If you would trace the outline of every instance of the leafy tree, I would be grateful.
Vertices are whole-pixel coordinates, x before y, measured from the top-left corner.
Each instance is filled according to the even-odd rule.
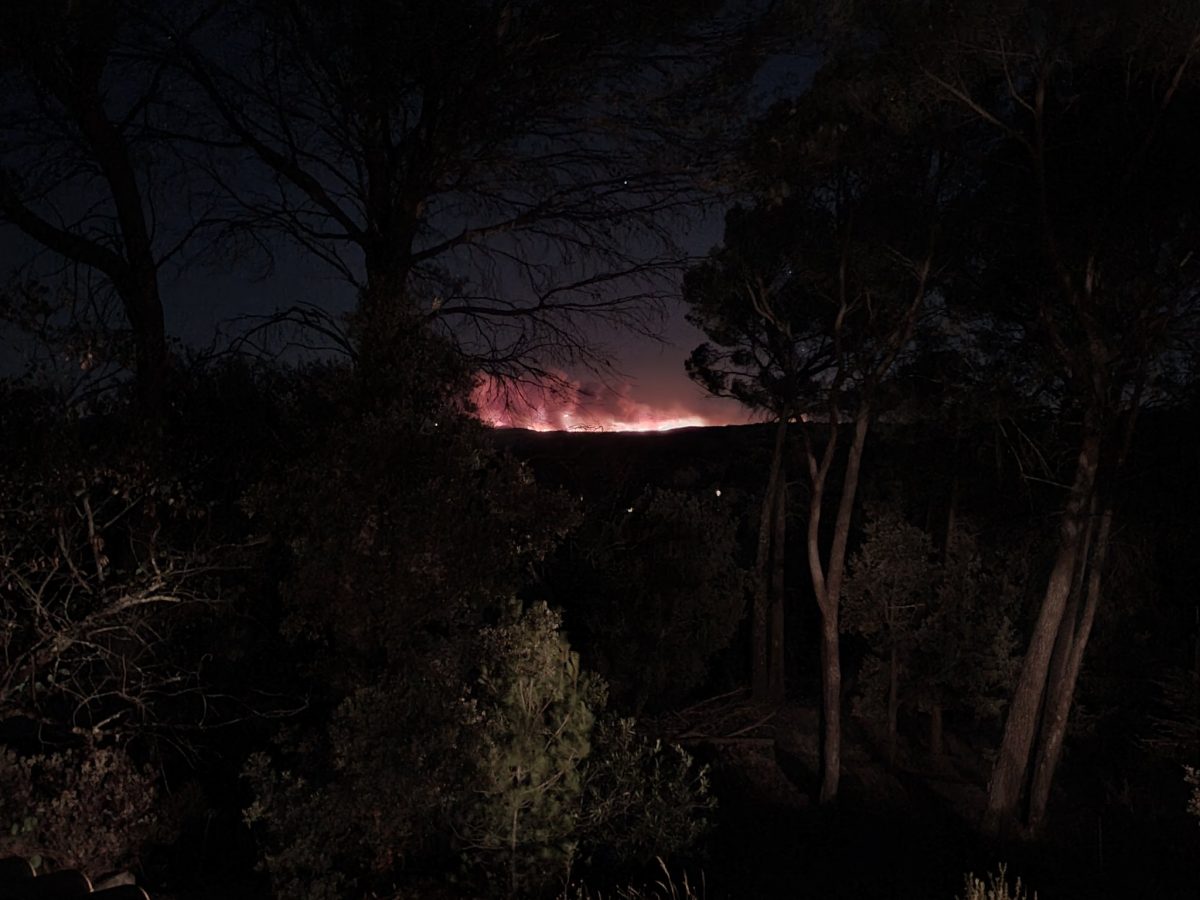
[[[901,702],[901,678],[910,667],[909,658],[915,651],[921,622],[928,614],[940,573],[934,557],[933,542],[925,532],[909,524],[894,510],[884,509],[873,514],[864,527],[863,543],[850,561],[844,589],[844,613],[841,624],[845,630],[862,635],[870,641],[872,658],[882,663],[882,682],[885,686],[887,735],[890,760],[895,762],[898,714]]]
[[[610,714],[598,720],[592,736],[594,750],[584,775],[584,795],[578,823],[583,861],[594,865],[601,859],[609,865],[641,865],[692,849],[707,834],[712,825],[710,814],[718,803],[710,789],[707,766],[700,765],[679,745],[650,741],[637,732],[635,719],[614,717]]]
[[[953,183],[950,154],[940,142],[937,120],[925,114],[919,98],[905,87],[908,75],[886,59],[852,48],[831,58],[804,96],[777,106],[760,128],[749,161],[758,195],[755,208],[729,214],[724,243],[684,281],[691,320],[711,338],[690,357],[689,372],[713,393],[735,397],[778,418],[780,434],[768,484],[768,504],[778,495],[779,466],[788,421],[800,422],[810,494],[806,547],[811,582],[821,616],[823,744],[822,802],[836,798],[840,766],[840,695],[839,610],[850,528],[867,434],[886,401],[884,388],[902,354],[908,351],[924,303],[934,285],[937,224]],[[852,434],[840,480],[830,478],[846,425]],[[836,512],[828,544],[821,528],[827,493],[836,497]],[[760,549],[775,521],[765,505],[760,522]],[[755,627],[756,655],[766,628]]]
[[[989,551],[982,547],[969,521],[960,520],[948,536],[940,574],[932,600],[915,635],[915,651],[910,661],[915,704],[930,716],[930,751],[941,754],[943,711],[960,711],[975,721],[998,721],[1010,694],[1019,668],[1017,621],[1026,598],[1027,570],[1016,552],[1002,548]]]
[[[716,396],[731,396],[753,409],[766,411],[778,422],[759,514],[751,613],[751,691],[756,701],[781,700],[784,694],[782,643],[784,601],[778,576],[785,572],[787,467],[785,463],[789,424],[800,394],[831,366],[828,347],[822,346],[819,335],[806,331],[799,338],[793,324],[780,321],[770,305],[773,296],[789,286],[786,267],[772,279],[768,275],[787,251],[778,244],[789,228],[779,214],[735,208],[726,217],[725,247],[710,254],[710,260],[686,273],[684,288],[689,321],[704,330],[711,340],[693,351],[686,364],[689,375]],[[803,345],[807,353],[796,353],[796,343]]]
[[[919,56],[924,79],[960,117],[980,160],[977,216],[970,217],[977,296],[1022,339],[1040,348],[1046,403],[1078,424],[1078,461],[1070,475],[1054,563],[1009,710],[991,784],[985,826],[992,832],[1023,824],[1035,831],[1042,821],[1082,660],[1102,591],[1102,577],[1112,529],[1116,478],[1126,454],[1139,408],[1156,400],[1177,376],[1188,377],[1188,364],[1172,343],[1184,334],[1196,285],[1190,254],[1195,241],[1194,177],[1197,15],[1191,4],[1174,5],[1163,15],[1118,4],[1040,6],[1014,1],[987,10],[970,3],[916,30],[895,25],[895,49]],[[1029,785],[1028,808],[1022,809],[1023,791]]]
[[[98,414],[82,422],[65,419],[53,393],[31,381],[0,385],[0,617],[0,819],[4,822],[1,852],[41,857],[48,867],[77,866],[94,875],[141,862],[149,845],[172,841],[184,811],[166,786],[186,783],[191,773],[175,779],[180,762],[196,764],[215,745],[220,727],[254,715],[251,684],[232,692],[222,668],[236,668],[228,638],[238,575],[248,556],[246,541],[213,525],[215,503],[199,492],[189,467],[130,446],[112,420]],[[222,662],[212,662],[212,646],[222,647]]]
[[[1172,768],[1182,766],[1185,784],[1189,791],[1187,806],[1188,812],[1200,818],[1200,751],[1200,673],[1183,669],[1173,669],[1157,680],[1158,694],[1155,713],[1151,717],[1152,731],[1141,742],[1156,756],[1169,762]]]
[[[1187,767],[1186,772],[1185,779],[1187,783],[1191,788],[1191,794],[1188,805],[1188,811],[1193,815],[1200,819],[1200,773],[1195,768]]]
[[[453,682],[444,664],[424,662],[430,674],[417,684],[394,682],[360,689],[339,707],[330,730],[330,769],[305,776],[280,769],[264,755],[254,758],[247,773],[257,795],[247,820],[265,828],[265,863],[277,895],[302,890],[309,897],[336,897],[400,879],[425,844],[425,870],[430,871],[429,844],[441,843],[444,855],[457,850],[466,864],[465,877],[511,896],[542,892],[566,884],[573,864],[599,853],[616,862],[637,862],[686,847],[704,831],[703,811],[712,805],[704,776],[681,751],[670,752],[635,735],[629,720],[596,720],[605,705],[604,682],[583,671],[559,630],[559,618],[541,604],[484,629],[470,647],[480,666],[474,682]],[[439,864],[454,871],[447,856]]]
[[[960,709],[975,719],[997,719],[1014,681],[1018,662],[1015,623],[1023,597],[1022,569],[1011,553],[984,554],[968,524],[959,520],[947,538],[946,550],[939,561],[931,536],[907,522],[898,510],[884,506],[867,521],[862,545],[851,560],[845,588],[845,626],[872,641],[863,677],[865,707],[885,709],[890,754],[894,760],[898,712],[906,702],[930,715],[930,750],[937,755],[942,752],[943,712]]]
[[[448,811],[459,799],[480,743],[470,727],[474,714],[460,681],[446,677],[446,655],[430,653],[423,657],[412,655],[408,677],[387,679],[355,690],[336,707],[326,727],[294,728],[281,734],[275,751],[252,754],[243,772],[255,796],[244,817],[259,835],[261,865],[270,876],[273,895],[330,898],[364,894],[376,887],[394,884],[409,867],[432,868],[448,854],[446,819]]]
[[[386,882],[414,867],[437,864],[449,851],[446,826],[447,808],[481,747],[464,704],[479,658],[473,638],[522,584],[528,565],[552,548],[571,520],[565,502],[536,488],[521,467],[494,452],[458,400],[470,384],[453,353],[436,338],[410,336],[385,398],[368,391],[346,368],[326,367],[310,374],[289,399],[297,449],[287,468],[268,472],[247,498],[249,508],[273,540],[281,572],[279,622],[284,645],[276,651],[310,709],[279,735],[274,756],[257,756],[248,771],[258,798],[248,815],[268,825],[264,861],[280,893],[310,881],[328,897]]]
[[[576,849],[577,823],[583,791],[583,770],[589,757],[596,710],[604,704],[603,686],[581,669],[578,657],[559,634],[559,618],[542,605],[533,607],[513,623],[486,629],[481,644],[482,669],[475,694],[483,730],[478,800],[466,803],[455,829],[470,855],[503,860],[510,894],[515,895],[525,886],[547,884],[557,871],[565,884]]]

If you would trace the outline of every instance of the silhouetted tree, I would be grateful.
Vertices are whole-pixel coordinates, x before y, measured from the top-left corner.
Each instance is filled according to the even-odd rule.
[[[187,242],[196,223],[178,200],[179,186],[153,134],[153,118],[166,82],[164,66],[145,61],[134,3],[112,0],[86,3],[17,1],[0,9],[0,84],[5,98],[0,134],[0,218],[72,266],[84,266],[99,273],[119,298],[130,331],[138,400],[143,413],[153,419],[163,414],[168,380],[169,360],[160,283],[160,270]],[[95,362],[85,356],[77,362],[85,368]]]
[[[867,434],[885,399],[881,392],[902,353],[907,351],[933,280],[936,229],[949,167],[934,121],[923,115],[920,99],[905,89],[904,76],[886,62],[852,52],[829,61],[806,96],[777,106],[760,129],[750,162],[760,184],[758,207],[729,214],[724,244],[686,279],[685,294],[693,321],[712,339],[693,353],[688,370],[712,392],[735,397],[778,418],[783,429],[789,420],[800,422],[810,490],[806,540],[810,577],[821,615],[823,743],[822,803],[836,798],[840,764],[840,670],[838,614],[852,514]],[[839,482],[830,477],[845,425],[851,426],[850,444]],[[836,512],[828,545],[821,527],[827,493],[836,495]],[[813,432],[824,430],[822,444]]]
[[[922,36],[907,33],[899,43],[920,53],[926,79],[961,116],[983,161],[974,236],[976,278],[989,289],[994,314],[1039,348],[1049,390],[1042,399],[1079,423],[1078,458],[1066,494],[1056,556],[1008,716],[991,783],[985,826],[990,832],[1010,828],[1019,820],[1035,830],[1042,820],[1082,657],[1095,616],[1112,525],[1115,479],[1128,448],[1137,411],[1191,365],[1171,344],[1186,333],[1180,323],[1195,294],[1194,159],[1200,10],[1188,2],[1151,12],[1122,5],[1061,4],[1051,8],[1014,2],[986,8],[969,3],[942,18]],[[1029,785],[1029,806],[1023,814],[1020,799]],[[1072,584],[1087,586],[1075,603]]]
[[[494,372],[547,374],[547,361],[603,363],[575,321],[581,316],[646,330],[668,274],[680,261],[664,219],[697,200],[700,150],[712,151],[727,126],[717,89],[734,84],[724,28],[714,24],[715,4],[586,3],[363,0],[335,6],[306,0],[241,0],[194,19],[159,23],[171,40],[164,57],[183,66],[198,93],[192,125],[175,137],[199,146],[233,145],[240,172],[213,171],[227,202],[229,233],[261,248],[282,234],[360,288],[355,331],[361,354],[378,367],[391,363],[393,335],[430,323],[452,338],[462,354]]]

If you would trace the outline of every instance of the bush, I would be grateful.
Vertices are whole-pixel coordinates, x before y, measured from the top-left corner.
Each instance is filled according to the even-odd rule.
[[[636,732],[634,719],[607,717],[598,722],[593,737],[594,751],[586,771],[580,829],[583,842],[583,859],[590,861],[601,852],[608,861],[619,866],[642,865],[659,856],[669,856],[693,846],[709,828],[708,814],[716,807],[716,799],[710,795],[707,766],[699,766],[681,746],[648,740]]]
[[[843,598],[843,627],[870,640],[870,650],[861,670],[859,693],[854,699],[854,711],[866,718],[882,718],[887,707],[891,679],[895,677],[899,703],[926,711],[959,711],[979,720],[998,720],[1019,670],[1020,648],[1013,623],[1023,595],[1020,568],[1008,552],[985,554],[967,524],[961,524],[949,537],[943,561],[937,563],[930,535],[906,522],[897,510],[885,507],[874,512],[865,529],[864,542],[850,562]]]
[[[481,640],[482,671],[475,689],[480,715],[480,754],[473,797],[463,797],[455,825],[469,860],[482,870],[503,869],[510,894],[547,885],[558,874],[565,882],[578,848],[578,819],[581,813],[585,762],[591,753],[595,712],[604,705],[604,688],[597,678],[581,671],[578,658],[561,635],[559,617],[539,603],[510,624],[486,629]]]
[[[434,651],[414,655],[406,679],[388,678],[354,692],[337,707],[324,730],[290,729],[280,735],[274,754],[254,754],[243,772],[256,797],[244,817],[260,834],[263,869],[270,874],[274,895],[330,900],[363,895],[411,863],[449,854],[448,810],[461,803],[478,750],[477,716],[458,679],[446,676],[458,670],[456,662]]]
[[[176,823],[164,811],[153,773],[134,764],[125,752],[114,748],[81,747],[50,754],[21,756],[10,750],[0,751],[0,856],[24,856],[38,868],[75,868],[94,874],[137,866],[149,844],[171,840]]]
[[[340,705],[325,735],[284,740],[275,759],[259,754],[245,772],[257,796],[245,817],[264,832],[264,867],[271,875],[276,896],[301,895],[319,900],[393,890],[408,870],[443,871],[473,885],[472,891],[538,895],[566,884],[575,861],[599,856],[634,863],[686,847],[704,831],[703,812],[712,807],[705,775],[682,750],[648,742],[634,734],[632,722],[598,719],[606,702],[603,682],[584,671],[562,635],[559,616],[540,603],[476,634],[467,654],[478,662],[474,680],[464,684],[449,676],[459,670],[457,661],[439,665],[439,657],[413,658],[408,676],[360,690]]]

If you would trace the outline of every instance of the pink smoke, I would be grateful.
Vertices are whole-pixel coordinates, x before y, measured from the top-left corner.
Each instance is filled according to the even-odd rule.
[[[706,415],[679,402],[666,405],[652,405],[634,398],[630,384],[608,385],[595,381],[583,382],[563,376],[558,376],[558,384],[549,382],[503,385],[490,377],[482,376],[471,396],[481,419],[494,427],[512,427],[540,431],[662,431],[680,428],[727,424],[745,420],[715,411]]]

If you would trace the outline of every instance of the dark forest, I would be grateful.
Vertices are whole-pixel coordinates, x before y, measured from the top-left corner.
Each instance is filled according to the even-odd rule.
[[[1200,2],[726,0],[9,0],[0,7],[0,897],[225,898],[558,898],[562,900],[1195,898],[1200,880]],[[686,329],[690,384],[743,410],[751,423],[638,433],[558,423],[540,431],[498,426],[486,413],[577,401],[580,383],[620,386],[622,349],[638,341],[677,343]],[[693,247],[704,222],[723,222],[714,243]]]

